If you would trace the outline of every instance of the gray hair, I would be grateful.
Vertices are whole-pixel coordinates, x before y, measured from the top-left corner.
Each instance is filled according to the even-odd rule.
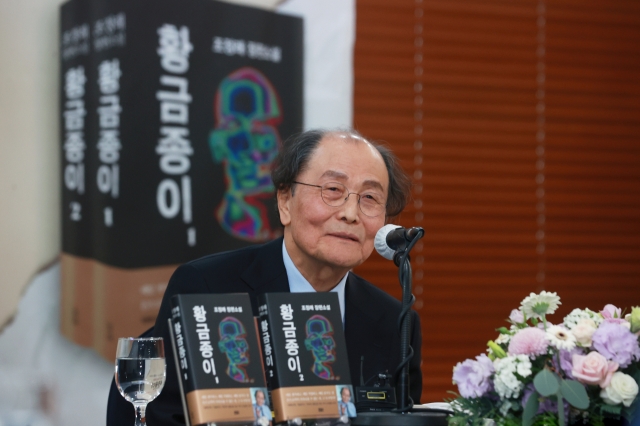
[[[351,129],[317,129],[306,131],[288,138],[284,143],[282,149],[275,162],[275,166],[272,172],[272,178],[276,191],[290,189],[296,179],[306,168],[311,157],[321,140],[325,137],[333,135],[345,136],[354,141],[366,141],[378,150],[384,161],[388,172],[389,184],[388,197],[386,207],[386,216],[390,218],[398,215],[405,207],[409,198],[411,187],[411,181],[401,167],[397,158],[387,146],[366,139],[356,131]]]

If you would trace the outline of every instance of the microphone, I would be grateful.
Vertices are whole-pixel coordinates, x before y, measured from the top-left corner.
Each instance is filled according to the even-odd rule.
[[[377,252],[386,259],[393,260],[395,254],[397,250],[404,247],[407,243],[412,241],[417,236],[419,232],[423,232],[423,229],[418,227],[414,227],[407,229],[397,225],[389,224],[382,227],[377,233],[374,242],[374,246]]]

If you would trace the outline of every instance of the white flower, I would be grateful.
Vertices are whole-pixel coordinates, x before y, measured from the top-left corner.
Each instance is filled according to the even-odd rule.
[[[508,412],[514,404],[510,403],[512,402],[508,400],[505,400],[502,404],[499,410],[500,412],[503,416],[507,416]]]
[[[512,336],[508,334],[501,334],[495,339],[495,343],[500,344],[508,344]]]
[[[576,326],[571,329],[571,333],[575,336],[577,342],[583,347],[590,347],[592,344],[592,337],[595,332],[597,328],[596,323],[591,319],[581,319]]]
[[[589,319],[595,322],[596,329],[599,325],[603,319],[599,314],[587,308],[583,310],[576,308],[569,314],[564,318],[564,324],[567,329],[572,330],[581,320],[585,319]]]
[[[562,349],[570,351],[575,348],[576,344],[576,337],[571,332],[560,326],[552,326],[547,329],[546,334],[546,338],[550,343],[552,345],[558,349]]]
[[[615,372],[612,377],[609,385],[601,391],[600,396],[607,404],[616,405],[622,403],[625,407],[630,407],[638,393],[639,389],[638,385],[632,377],[622,372]]]
[[[560,304],[560,299],[555,292],[553,293],[543,291],[538,295],[532,293],[521,302],[521,310],[527,318],[541,318],[544,316],[554,313]]]
[[[518,363],[517,365],[516,372],[522,377],[527,377],[532,374],[531,366],[532,368],[532,366],[530,362],[528,363]]]
[[[496,372],[494,378],[494,386],[496,391],[502,399],[517,397],[523,389],[524,385],[516,375],[516,373],[522,377],[528,377],[531,373],[531,363],[529,359],[526,355],[516,355],[494,360],[494,365]]]
[[[503,381],[502,381],[500,377],[496,377],[494,383],[495,391],[499,394],[501,398],[508,398],[518,396],[521,389],[517,387],[513,388]]]

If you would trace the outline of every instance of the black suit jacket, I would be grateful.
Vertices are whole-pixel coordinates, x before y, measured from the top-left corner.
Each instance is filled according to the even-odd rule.
[[[152,426],[179,425],[184,423],[174,358],[171,348],[167,320],[170,316],[171,297],[176,294],[203,293],[249,293],[253,310],[257,316],[257,295],[270,292],[289,292],[289,285],[282,255],[282,237],[264,245],[252,246],[234,251],[215,254],[184,264],[175,271],[166,290],[154,328],[151,332],[153,336],[164,338],[167,367],[167,378],[165,386],[158,398],[149,404],[146,413],[148,424]],[[400,342],[397,321],[401,308],[400,302],[353,273],[349,273],[345,290],[345,333],[351,378],[355,386],[359,384],[361,356],[364,356],[363,375],[365,380],[379,373],[388,372],[393,374],[400,361],[399,348]],[[417,314],[412,311],[412,330],[411,342],[415,355],[410,365],[410,394],[415,404],[419,402],[422,389],[422,378],[420,369],[421,353],[421,332]],[[112,383],[107,414],[107,426],[133,423],[133,406],[120,396]]]

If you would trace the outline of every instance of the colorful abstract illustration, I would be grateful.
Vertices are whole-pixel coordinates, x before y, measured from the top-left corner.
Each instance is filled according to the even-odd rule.
[[[222,228],[232,236],[248,241],[257,242],[268,241],[282,234],[281,229],[272,229],[268,219],[266,201],[274,198],[274,187],[270,174],[272,164],[278,153],[281,140],[276,126],[281,122],[282,114],[279,97],[270,81],[258,70],[245,66],[229,74],[219,85],[214,102],[215,129],[210,133],[209,144],[215,162],[222,163],[224,167],[226,189],[222,200],[216,211],[216,217]]]
[[[314,315],[306,321],[306,333],[305,346],[307,350],[311,351],[314,359],[312,370],[315,375],[326,380],[333,380],[335,379],[331,365],[335,360],[335,342],[333,338],[333,327],[330,321],[325,317],[321,315]]]
[[[226,370],[227,375],[234,380],[241,383],[248,383],[249,379],[246,372],[246,367],[249,363],[248,344],[246,340],[246,330],[241,321],[234,317],[228,316],[223,319],[219,325],[219,333],[220,339],[218,345],[221,352],[226,354],[228,362],[228,366]]]

